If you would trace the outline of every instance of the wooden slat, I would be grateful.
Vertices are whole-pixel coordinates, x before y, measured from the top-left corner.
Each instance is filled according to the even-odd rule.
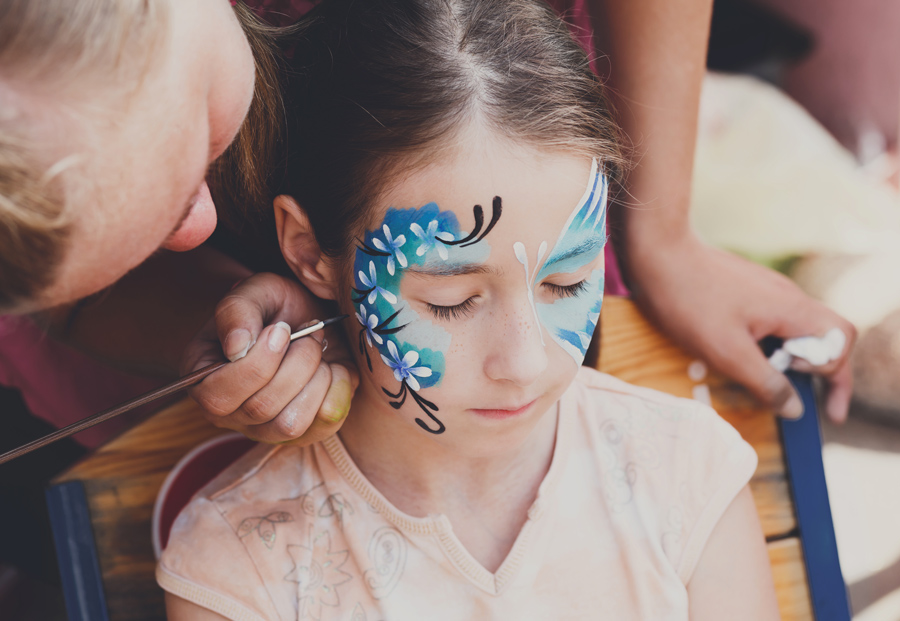
[[[782,621],[811,621],[813,617],[807,582],[807,576],[800,541],[795,537],[768,543],[769,556],[776,588],[776,594]]]
[[[796,525],[776,420],[772,414],[764,408],[743,388],[709,369],[703,381],[695,382],[688,375],[688,367],[695,359],[686,354],[654,328],[641,314],[633,303],[626,299],[608,296],[604,301],[601,319],[601,340],[599,369],[633,384],[652,388],[682,397],[692,398],[694,387],[704,384],[708,387],[712,405],[724,419],[731,423],[755,449],[759,457],[759,468],[750,483],[766,538],[781,537],[794,532]]]
[[[150,535],[153,503],[165,477],[177,461],[198,444],[224,432],[206,423],[194,401],[186,399],[155,415],[106,445],[59,477],[56,482],[79,479],[83,481],[90,511],[111,621],[128,621],[165,619],[163,594],[154,580],[155,564]]]

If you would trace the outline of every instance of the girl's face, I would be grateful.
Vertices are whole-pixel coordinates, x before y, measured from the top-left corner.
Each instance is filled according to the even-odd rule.
[[[359,395],[368,403],[393,408],[421,434],[470,454],[494,450],[508,441],[520,442],[569,385],[581,364],[599,315],[603,289],[606,200],[606,180],[595,159],[515,147],[505,142],[485,140],[449,161],[415,172],[387,190],[377,216],[359,240],[344,306],[357,318],[350,335],[364,377]]]
[[[73,108],[85,113],[77,117],[80,127],[41,132],[48,152],[57,160],[73,155],[67,192],[69,207],[74,216],[73,229],[56,279],[38,302],[41,308],[72,301],[107,287],[159,249],[187,250],[201,244],[215,229],[216,215],[204,178],[209,164],[231,143],[245,117],[252,97],[254,78],[253,56],[228,0],[195,0],[170,2],[168,30],[151,52],[154,56],[136,88],[124,95],[102,88],[73,93]]]

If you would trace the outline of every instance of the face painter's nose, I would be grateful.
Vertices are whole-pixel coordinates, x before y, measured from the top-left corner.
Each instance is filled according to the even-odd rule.
[[[176,231],[168,239],[162,246],[169,250],[179,252],[190,250],[197,247],[209,237],[216,227],[217,219],[215,207],[207,183],[204,181],[194,198],[189,213]]]

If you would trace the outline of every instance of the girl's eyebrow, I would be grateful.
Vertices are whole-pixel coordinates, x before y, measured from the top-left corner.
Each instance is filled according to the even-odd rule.
[[[418,266],[408,268],[408,273],[412,275],[428,277],[449,277],[463,275],[469,275],[486,274],[499,275],[500,271],[493,267],[480,264],[460,264],[454,265],[437,264],[429,266]]]
[[[606,242],[607,237],[593,237],[583,241],[578,245],[563,252],[555,256],[551,256],[542,268],[542,271],[553,265],[581,255],[592,254],[597,254],[602,249]]]

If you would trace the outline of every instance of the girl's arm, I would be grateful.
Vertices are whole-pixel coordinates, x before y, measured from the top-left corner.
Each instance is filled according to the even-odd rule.
[[[620,252],[636,303],[681,346],[709,361],[717,369],[748,387],[758,398],[785,415],[799,415],[803,408],[787,379],[769,366],[755,342],[771,333],[786,338],[809,335],[821,336],[835,325],[844,331],[849,340],[841,358],[814,370],[828,377],[831,385],[826,410],[832,421],[845,419],[853,385],[848,357],[856,334],[853,325],[810,298],[783,276],[707,246],[694,235],[689,222],[690,195],[701,86],[703,81],[713,0],[593,0],[591,7],[600,55],[609,57],[610,80],[620,122],[634,145],[636,167],[629,176]]]
[[[166,608],[168,621],[227,621],[226,617],[224,617],[208,609],[204,608],[177,596],[166,592]]]
[[[718,621],[722,619],[733,621],[763,621],[780,619],[768,554],[757,511],[749,487],[745,486],[728,508],[712,533],[687,586],[691,621]]]

